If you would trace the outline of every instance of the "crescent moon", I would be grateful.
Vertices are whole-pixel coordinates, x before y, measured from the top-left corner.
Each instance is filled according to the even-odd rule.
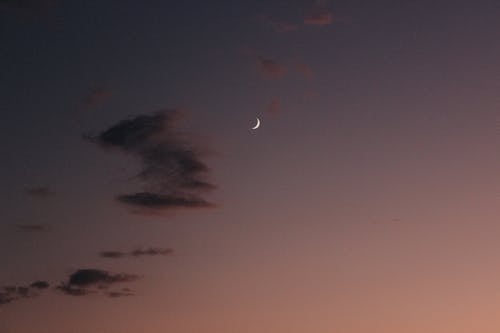
[[[257,121],[256,125],[250,129],[254,130],[259,128],[261,123],[259,118],[257,117],[256,119]]]

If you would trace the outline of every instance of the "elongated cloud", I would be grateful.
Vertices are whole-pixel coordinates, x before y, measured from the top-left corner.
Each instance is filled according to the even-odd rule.
[[[49,231],[49,227],[45,225],[41,224],[21,224],[23,225],[19,225],[15,226],[21,231],[28,232],[42,232]]]
[[[83,296],[92,293],[97,293],[108,288],[117,283],[132,282],[138,279],[139,277],[135,275],[121,273],[120,275],[97,269],[80,269],[70,275],[68,281],[60,284],[57,288],[61,291],[68,295],[75,296]],[[109,296],[110,292],[106,292]]]
[[[36,281],[27,286],[5,286],[0,289],[0,305],[5,305],[15,301],[31,298],[37,297],[39,295],[39,291],[45,290],[45,289],[49,288],[49,283],[45,281]]]
[[[132,257],[157,256],[164,256],[169,255],[173,253],[173,249],[169,248],[160,248],[151,247],[147,248],[140,248],[129,252],[113,251],[104,251],[100,253],[100,257],[107,258],[115,259],[127,257]]]
[[[54,193],[49,187],[43,186],[39,186],[37,187],[32,187],[25,189],[25,193],[31,196],[38,197],[48,197],[54,194]]]
[[[144,186],[140,191],[117,195],[117,200],[122,203],[145,213],[157,213],[179,208],[200,208],[213,206],[214,205],[203,198],[201,194],[216,187],[206,179],[210,168],[201,159],[203,153],[184,137],[181,137],[174,129],[175,122],[179,117],[179,112],[175,110],[163,110],[150,115],[144,115],[121,121],[90,140],[105,148],[112,148],[137,157],[142,163],[142,168],[136,177]]]

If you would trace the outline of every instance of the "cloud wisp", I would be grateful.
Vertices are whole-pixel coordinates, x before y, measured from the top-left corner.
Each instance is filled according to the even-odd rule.
[[[30,187],[25,189],[25,193],[28,195],[35,197],[40,197],[42,198],[49,197],[55,194],[53,190],[46,186],[38,186],[34,187]]]
[[[313,25],[320,26],[329,25],[333,23],[333,16],[332,12],[328,8],[328,1],[323,0],[319,0],[304,14],[304,21],[303,21],[305,25]]]
[[[149,214],[159,214],[163,212],[181,208],[203,208],[215,206],[210,202],[204,199],[202,195],[207,192],[214,189],[215,185],[207,181],[208,167],[202,160],[202,152],[185,137],[177,133],[174,128],[175,121],[179,118],[179,110],[163,110],[150,115],[144,115],[121,121],[98,135],[89,139],[103,148],[109,148],[118,150],[136,157],[142,162],[142,169],[135,177],[142,185],[141,191],[116,195],[118,201],[134,209],[134,212]]]
[[[110,90],[101,88],[93,88],[88,92],[87,96],[83,99],[82,103],[85,108],[90,108],[95,106],[101,103],[107,99],[112,96],[112,92]]]
[[[286,72],[286,67],[283,65],[272,59],[263,57],[262,56],[258,56],[257,61],[258,59],[258,66],[262,73],[269,77],[276,78],[283,76]]]
[[[114,259],[127,258],[125,257],[134,258],[149,256],[164,256],[172,254],[174,251],[170,248],[163,248],[150,247],[146,248],[141,248],[133,250],[129,252],[113,251],[103,251],[98,254],[104,258]]]

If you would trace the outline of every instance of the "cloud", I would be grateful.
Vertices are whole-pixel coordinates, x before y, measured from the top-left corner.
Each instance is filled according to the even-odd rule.
[[[147,248],[141,248],[133,250],[129,252],[113,251],[103,251],[98,254],[102,257],[105,258],[117,259],[127,257],[132,257],[155,256],[159,256],[159,255],[163,256],[172,254],[174,251],[170,248],[162,248],[151,247]]]
[[[280,33],[295,31],[299,29],[299,26],[295,24],[289,23],[276,18],[272,18],[267,16],[260,16],[260,21],[265,25],[272,28],[275,32]]]
[[[54,194],[54,192],[48,187],[44,186],[40,186],[38,187],[32,187],[25,189],[25,193],[31,196],[38,197],[48,197]]]
[[[31,288],[42,289],[46,289],[51,285],[48,282],[44,281],[34,281],[30,286]]]
[[[113,258],[113,259],[117,258],[121,258],[127,256],[127,253],[125,253],[117,251],[103,251],[99,253],[100,256],[104,258]]]
[[[108,289],[111,286],[117,283],[133,282],[139,278],[137,275],[125,274],[124,273],[118,274],[111,273],[103,270],[95,269],[80,269],[70,275],[67,282],[62,283],[56,288],[68,295],[75,296],[82,296]]]
[[[24,225],[18,225],[16,226],[19,230],[27,232],[44,232],[49,230],[49,229],[46,225],[40,224],[28,224]]]
[[[110,90],[101,88],[94,88],[89,91],[87,95],[83,100],[82,102],[84,107],[88,108],[93,107],[101,103],[105,100],[112,96],[112,92]]]
[[[106,293],[107,296],[111,298],[118,298],[122,297],[133,296],[134,295],[132,291],[131,290],[127,288],[123,288],[122,290],[118,291],[111,291]]]
[[[330,25],[333,21],[333,16],[332,12],[328,8],[328,1],[322,0],[317,0],[314,4],[304,15],[304,24],[309,25]]]
[[[146,256],[168,255],[173,253],[173,249],[169,248],[159,248],[149,247],[151,248],[141,249],[136,249],[129,254],[135,257]]]
[[[303,75],[306,79],[310,80],[314,79],[314,73],[310,67],[306,64],[302,63],[298,63],[297,65],[296,63],[296,70]]]
[[[279,113],[281,109],[281,102],[279,99],[275,98],[269,103],[269,104],[266,110],[266,113],[273,115],[275,115]]]
[[[88,138],[103,148],[114,149],[137,157],[142,163],[142,168],[135,178],[142,184],[143,190],[131,193],[117,195],[116,199],[120,202],[145,213],[159,212],[182,208],[197,208],[210,207],[214,205],[203,198],[202,194],[215,188],[213,184],[206,180],[209,168],[202,160],[202,152],[184,137],[175,132],[174,125],[180,114],[178,110],[163,110],[150,115],[144,115],[121,121],[98,135],[99,136]]]
[[[18,300],[37,297],[39,295],[37,291],[43,290],[48,288],[49,286],[48,282],[42,281],[35,281],[29,286],[5,286],[2,288],[0,288],[0,305],[4,305]]]
[[[283,65],[271,59],[260,56],[256,59],[258,59],[258,64],[261,71],[265,74],[271,77],[279,77],[283,76],[286,72],[286,67]]]

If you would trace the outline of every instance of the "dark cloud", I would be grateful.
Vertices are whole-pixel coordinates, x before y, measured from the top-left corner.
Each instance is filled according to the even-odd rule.
[[[271,77],[279,77],[283,76],[286,72],[286,67],[283,65],[271,59],[260,56],[257,59],[260,70],[265,74]]]
[[[93,107],[101,103],[105,100],[112,96],[112,92],[110,90],[101,88],[94,88],[89,91],[87,95],[83,100],[83,106],[88,108]]]
[[[127,255],[126,253],[115,251],[101,251],[99,255],[104,258],[121,258]]]
[[[15,226],[21,231],[26,232],[43,232],[48,231],[50,230],[48,226],[41,224],[27,224],[23,225],[19,225]]]
[[[35,281],[29,286],[5,286],[2,288],[0,288],[0,305],[8,304],[14,301],[31,298],[37,297],[39,295],[37,291],[43,290],[49,287],[48,283],[44,281]]]
[[[159,255],[163,256],[172,254],[174,251],[170,248],[162,248],[150,247],[148,248],[140,248],[129,252],[111,251],[104,251],[100,253],[100,257],[106,258],[117,259],[127,257],[132,257],[155,256],[159,256]]]
[[[179,117],[179,111],[173,110],[164,110],[151,115],[144,115],[121,121],[95,137],[89,138],[103,148],[118,150],[136,156],[142,163],[142,168],[136,177],[143,184],[143,191],[118,195],[117,200],[131,207],[148,211],[157,212],[179,208],[195,208],[210,207],[214,205],[202,198],[203,192],[211,190],[216,187],[205,179],[210,168],[201,160],[202,154],[192,143],[174,131],[174,123]]]
[[[117,283],[133,282],[139,278],[137,275],[125,274],[114,274],[103,270],[95,269],[80,269],[70,275],[67,282],[60,284],[57,288],[68,295],[75,296],[83,296],[92,293],[99,292],[99,290],[104,290]]]
[[[30,286],[31,288],[42,289],[46,289],[51,285],[48,282],[44,281],[34,281]]]
[[[126,288],[119,291],[111,291],[106,293],[107,296],[111,298],[117,298],[131,296],[135,295],[133,293],[133,292]]]
[[[25,189],[25,193],[32,196],[37,197],[47,197],[53,195],[54,193],[51,189],[45,186],[41,186],[39,187],[33,187]]]

